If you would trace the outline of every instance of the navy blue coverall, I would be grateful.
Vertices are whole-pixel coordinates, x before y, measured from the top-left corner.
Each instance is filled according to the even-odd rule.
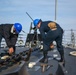
[[[52,30],[48,27],[48,23],[53,22],[51,21],[43,21],[45,22],[41,22],[41,25],[39,29],[43,42],[43,50],[44,58],[48,57],[47,56],[47,52],[50,48],[50,44],[54,41],[56,41],[57,47],[58,52],[59,51],[61,58],[62,61],[64,57],[64,52],[62,44],[62,43],[63,29],[56,23],[57,30],[56,28],[56,30]]]

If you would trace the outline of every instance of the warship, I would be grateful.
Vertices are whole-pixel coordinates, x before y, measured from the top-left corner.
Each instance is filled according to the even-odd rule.
[[[58,52],[56,47],[56,43],[54,41],[54,49],[48,51],[48,64],[43,66],[40,61],[43,59],[43,42],[41,37],[37,30],[36,30],[32,27],[32,23],[31,22],[29,31],[27,34],[24,30],[23,33],[19,35],[16,45],[16,50],[15,54],[11,55],[8,54],[8,48],[4,39],[3,38],[1,43],[0,50],[0,75],[76,75],[76,44],[75,40],[76,40],[75,36],[76,30],[70,29],[72,30],[64,30],[63,41],[64,53],[65,60],[65,64],[61,63],[56,60],[59,60],[60,58],[60,56]],[[55,22],[57,17],[57,15],[56,17],[57,13],[57,0],[54,1],[56,1],[55,4]],[[27,12],[25,13],[33,20]]]
[[[12,55],[9,55],[8,52],[8,48],[6,44],[4,39],[2,40],[0,50],[0,75],[76,75],[76,68],[75,70],[76,64],[76,53],[75,42],[75,38],[74,31],[72,29],[69,31],[71,35],[70,38],[70,43],[67,39],[67,44],[65,38],[67,37],[63,37],[64,54],[65,58],[65,65],[64,65],[56,60],[60,59],[60,56],[58,52],[56,47],[56,43],[54,41],[54,48],[53,50],[49,50],[48,53],[48,63],[47,67],[45,64],[45,66],[41,66],[41,62],[40,62],[43,58],[43,52],[42,54],[43,50],[42,52],[43,48],[42,50],[43,46],[43,42],[41,37],[37,30],[33,29],[32,27],[32,23],[31,23],[29,32],[28,32],[25,37],[25,31],[24,33],[19,35],[16,45],[16,53]],[[64,36],[66,35],[65,33]],[[25,38],[27,39],[24,39]]]

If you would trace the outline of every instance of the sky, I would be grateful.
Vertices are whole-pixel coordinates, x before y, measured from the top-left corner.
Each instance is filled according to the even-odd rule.
[[[11,23],[9,24],[13,23],[11,24],[17,23],[21,23],[24,31],[28,33],[29,32],[29,28],[32,21],[28,15],[27,16],[26,12],[31,16],[33,20],[36,19],[42,19],[42,21],[46,21],[50,20],[51,21],[55,21],[55,0],[0,0],[0,24]],[[57,16],[56,21],[59,25],[60,24],[61,27],[65,30],[73,29],[76,30],[76,0],[57,0],[57,13],[56,18]]]

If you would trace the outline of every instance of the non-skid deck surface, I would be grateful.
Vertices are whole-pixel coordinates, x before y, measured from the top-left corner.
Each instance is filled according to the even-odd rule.
[[[62,70],[63,72],[63,69],[58,62],[59,61],[57,61],[51,58],[56,54],[58,54],[57,58],[58,56],[59,58],[59,54],[57,50],[56,49],[53,51],[49,51],[48,56],[50,56],[50,61],[49,59],[50,63],[51,65],[52,63],[53,67],[49,68],[49,70],[43,73],[41,71],[41,67],[39,66],[40,64],[39,60],[42,59],[43,55],[42,56],[42,52],[37,51],[32,54],[29,61],[28,60],[28,64],[26,62],[26,69],[29,74],[30,75],[49,75],[50,73],[54,75],[56,75],[57,72],[59,74],[60,73],[60,75],[62,74],[63,75]],[[65,58],[65,75],[76,75],[76,57],[74,56],[69,55],[69,52],[74,51],[74,49],[66,48],[64,48]],[[28,69],[28,65],[30,62],[36,62],[35,66],[34,67],[30,69],[29,67]],[[21,47],[17,48],[16,53],[18,53],[22,51],[26,50],[26,48],[19,48]],[[3,50],[2,48],[1,50]],[[1,51],[0,50],[0,52],[1,52]],[[61,72],[59,72],[59,71],[60,71]]]

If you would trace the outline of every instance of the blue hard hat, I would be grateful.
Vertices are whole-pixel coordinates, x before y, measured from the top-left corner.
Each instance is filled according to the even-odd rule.
[[[35,28],[37,26],[41,19],[36,19],[33,21]]]
[[[14,29],[15,28],[17,33],[20,33],[22,29],[22,25],[19,23],[15,23],[14,25]]]

